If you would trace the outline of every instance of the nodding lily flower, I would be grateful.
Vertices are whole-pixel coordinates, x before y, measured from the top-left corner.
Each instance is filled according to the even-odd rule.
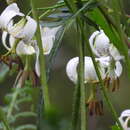
[[[8,28],[9,23],[10,23],[15,16],[24,16],[24,14],[20,12],[20,11],[16,3],[12,3],[14,4],[11,4],[6,8],[5,9],[1,14],[0,17],[0,28],[4,30],[7,30]]]
[[[112,83],[113,89],[114,92],[115,88],[118,88],[119,86],[118,84],[120,75],[122,74],[122,66],[120,62],[120,60],[124,58],[123,55],[122,57],[116,47],[112,44],[111,44],[109,39],[105,34],[103,30],[99,30],[101,31],[97,31],[92,34],[89,40],[90,45],[93,52],[97,57],[101,57],[97,60],[100,62],[100,60],[102,64],[106,69],[107,70],[106,77],[107,81],[106,79],[107,84],[110,84],[108,82]],[[108,86],[110,85],[106,85]]]
[[[130,110],[129,109],[124,111],[123,111],[120,116],[119,119],[120,122],[124,130],[130,130],[130,126],[129,128],[128,124],[130,120]]]
[[[98,57],[104,57],[109,56],[113,58],[113,59],[117,61],[118,60],[119,60],[123,59],[123,55],[122,57],[116,47],[112,44],[111,44],[109,39],[106,35],[103,30],[99,30],[101,31],[97,31],[93,33],[90,37],[89,42],[92,50],[94,54]]]
[[[10,26],[9,33],[8,32],[4,31],[2,35],[2,42],[4,46],[7,50],[11,50],[13,46],[15,43],[16,39],[20,39],[20,42],[17,44],[21,44],[16,47],[16,52],[18,55],[21,54],[27,55],[32,53],[31,51],[29,54],[28,50],[29,48],[33,48],[33,46],[29,43],[32,43],[33,40],[32,39],[36,31],[37,25],[36,21],[30,17],[28,16],[25,18],[27,19],[27,23],[25,25],[23,22],[23,18],[20,22],[13,26]],[[6,43],[8,36],[8,34],[9,36],[9,43],[10,47],[8,47]],[[21,50],[18,48],[21,47]],[[26,44],[28,45],[23,45]],[[10,36],[9,34],[11,34]],[[27,48],[27,52],[26,50]],[[25,49],[25,53],[24,51]],[[20,50],[20,54],[19,52]]]
[[[98,77],[95,70],[91,57],[85,57],[84,62],[85,62],[84,67],[84,83],[97,83],[99,81],[98,78]],[[66,70],[67,75],[71,81],[75,83],[76,85],[78,77],[77,70],[79,62],[79,58],[78,57],[74,57],[76,58],[73,58],[67,63]],[[101,63],[99,61],[98,65],[101,75],[102,79],[104,79],[106,75],[105,74],[105,70]]]

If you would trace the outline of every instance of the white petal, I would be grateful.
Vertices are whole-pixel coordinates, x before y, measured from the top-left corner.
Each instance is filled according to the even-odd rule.
[[[85,74],[84,72],[85,83],[90,82],[97,81],[98,79],[94,66],[91,58],[89,57],[85,57],[85,66],[84,64],[85,68]]]
[[[92,61],[91,57],[85,57],[85,61],[84,70],[85,70],[84,75],[84,83],[88,83],[86,82],[90,83],[97,82],[99,81],[96,73],[95,68]],[[80,58],[76,57],[72,59],[68,62],[66,69],[67,75],[71,81],[73,81],[75,84],[77,81],[77,74],[78,76],[77,71],[77,67],[79,63],[79,59]],[[99,66],[98,66],[101,73],[102,78],[104,79],[105,77],[105,70],[104,68],[100,66],[100,63]]]
[[[48,37],[42,37],[42,43],[44,54],[47,55],[49,54],[53,46],[54,41],[55,37],[51,36],[46,36]]]
[[[120,55],[120,54],[116,47],[115,47],[112,43],[109,48],[110,55],[114,58],[113,59],[117,61],[118,60],[124,59],[124,57]]]
[[[130,130],[130,128],[126,128],[128,127],[128,122],[130,118],[130,109],[123,111],[120,116],[119,119],[119,120],[121,124],[124,129],[125,130]],[[122,119],[125,117],[126,117],[126,119]]]
[[[29,16],[25,17],[27,18],[27,22],[23,28],[22,30],[21,28],[21,32],[14,37],[21,38],[26,42],[30,41],[33,37],[35,33],[37,28],[37,24],[36,21]]]
[[[100,57],[100,56],[94,46],[94,40],[96,36],[101,32],[97,31],[95,32],[90,36],[89,41],[91,48],[93,52],[96,56]]]
[[[36,43],[34,47],[35,48],[36,56],[35,69],[35,71],[38,77],[39,76],[40,78],[40,70],[39,57],[39,52],[40,54],[39,49]]]
[[[14,4],[11,4],[4,10],[0,16],[0,28],[5,29],[7,29],[7,27],[10,21],[11,21],[13,17],[18,16],[24,16],[24,14],[20,12],[20,11],[16,3],[12,3]]]
[[[2,42],[4,46],[7,50],[11,50],[11,48],[12,48],[14,44],[16,39],[10,35],[9,36],[9,43],[10,47],[9,48],[6,44],[8,33],[5,31],[3,31],[2,36]]]
[[[130,116],[130,109],[126,109],[128,110],[125,110],[122,112],[120,117],[126,117]]]
[[[104,57],[96,58],[96,61],[99,61],[101,65],[105,68],[109,67],[110,66],[111,58],[110,56],[106,56],[108,57]]]
[[[12,48],[14,44],[16,39],[11,35],[10,34],[9,41],[10,47]]]
[[[2,42],[4,47],[8,50],[12,49],[10,48],[6,45],[6,39],[8,35],[9,34],[5,31],[3,31],[2,36]]]
[[[23,31],[23,29],[25,25],[26,19],[24,18],[23,17],[20,21],[15,24],[13,24],[12,20],[10,24],[9,22],[8,29],[8,31],[13,37],[18,38],[22,38],[18,35]]]
[[[49,36],[53,35],[51,36],[55,36],[57,32],[61,27],[62,26],[59,26],[55,27],[51,27],[53,28],[45,27],[41,27],[41,35],[44,37]]]
[[[97,51],[100,56],[106,56],[110,53],[108,53],[109,51],[109,47],[110,43],[109,39],[105,34],[103,31],[101,32],[99,32],[101,33],[97,35],[95,39],[94,45]]]
[[[122,73],[122,66],[120,62],[118,60],[115,65],[116,66],[115,71],[116,76],[119,77],[120,77],[120,76]]]
[[[57,26],[59,27],[51,27],[53,28],[45,27],[40,27],[41,29],[42,43],[45,56],[46,55],[48,55],[53,47],[53,44],[55,40],[55,36],[58,31],[61,27],[62,26]]]
[[[33,46],[25,44],[23,41],[20,41],[17,46],[16,49],[16,53],[19,55],[31,55],[35,53],[35,50]]]
[[[125,121],[124,125],[124,129],[126,130],[130,130],[130,126],[128,129],[128,124],[130,120],[130,117],[128,117]]]
[[[74,57],[76,58],[72,58],[67,64],[66,69],[67,76],[68,76],[70,80],[76,84],[77,82],[77,67],[79,62],[79,58],[78,57]]]
[[[89,40],[90,44],[91,47],[94,54],[99,57],[103,56],[107,56],[109,53],[109,43],[110,43],[109,39],[105,34],[102,29],[101,31],[100,29],[100,33],[99,31],[94,32],[91,36]]]

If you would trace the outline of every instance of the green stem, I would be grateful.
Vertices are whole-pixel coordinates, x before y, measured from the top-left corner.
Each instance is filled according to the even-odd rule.
[[[91,58],[92,56],[93,65],[94,63],[95,70],[99,79],[101,87],[101,91],[103,96],[111,111],[113,115],[121,130],[123,130],[122,126],[118,118],[118,116],[110,100],[108,96],[105,88],[104,85],[100,72],[98,68],[98,66],[95,60],[95,58],[93,54],[90,46],[89,43],[87,43],[88,47],[87,45]],[[86,40],[87,42],[87,39]]]
[[[78,24],[80,24],[79,27],[79,31],[82,31],[80,32],[81,34],[81,38],[79,42],[79,53],[80,51],[79,58],[79,77],[80,91],[80,96],[81,94],[80,101],[81,115],[81,130],[86,130],[86,107],[85,98],[86,100],[85,92],[84,77],[84,38],[82,37],[83,35],[82,36],[83,32],[83,26],[82,21],[78,20],[79,21]]]
[[[44,102],[45,107],[45,111],[48,111],[49,107],[50,109],[50,104],[49,97],[48,88],[46,76],[46,72],[45,69],[46,71],[45,63],[45,59],[42,45],[41,34],[40,29],[39,20],[36,9],[34,0],[30,0],[31,2],[33,16],[35,20],[36,20],[38,25],[36,34],[36,38],[40,52],[39,60],[40,64],[40,73],[41,71],[40,79],[42,87]]]
[[[74,94],[73,98],[72,111],[72,118],[70,130],[76,130],[78,122],[78,118],[80,105],[80,85],[78,83],[75,85],[74,92],[73,96]]]

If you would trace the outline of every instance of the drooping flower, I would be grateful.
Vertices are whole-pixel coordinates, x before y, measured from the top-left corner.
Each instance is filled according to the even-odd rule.
[[[10,4],[7,8],[6,6],[5,10],[1,13],[0,18],[0,28],[4,30],[7,30],[8,28],[8,26],[12,19],[16,16],[24,16],[24,14],[20,12],[20,11],[16,3],[12,3],[14,4]]]
[[[95,83],[99,81],[98,78],[97,74],[96,73],[95,68],[93,64],[93,62],[91,58],[92,57],[85,57],[84,62],[85,62],[84,67],[84,83]],[[78,76],[77,72],[77,68],[79,63],[79,59],[80,58],[76,57],[74,58],[73,58],[67,63],[66,70],[67,75],[72,82],[77,83]],[[105,77],[105,70],[103,66],[101,65],[103,64],[98,63],[98,67],[100,71],[102,79],[106,78]]]
[[[14,25],[10,26],[10,27],[7,33],[5,30],[2,35],[2,42],[4,46],[7,50],[11,50],[12,48],[15,43],[16,39],[19,39],[20,40],[18,44],[17,42],[16,51],[16,53],[19,55],[26,55],[30,54],[29,55],[35,52],[34,50],[35,50],[33,46],[32,45],[33,41],[34,42],[36,41],[31,39],[33,38],[36,31],[37,25],[36,21],[29,16],[26,17],[27,21],[24,25],[23,20],[26,21],[23,19],[18,23],[13,26]],[[8,48],[7,43],[7,38],[9,34],[9,45],[10,45]],[[31,51],[29,54],[29,50]]]
[[[120,122],[124,130],[130,130],[130,126],[129,128],[128,124],[130,120],[130,110],[129,109],[124,111],[123,111],[120,116],[119,119]]]
[[[115,60],[117,61],[118,59],[118,61],[122,59],[123,59],[123,55],[122,57],[119,52],[115,46],[111,43],[110,42],[109,38],[107,37],[103,30],[99,30],[101,31],[97,31],[93,33],[90,37],[89,42],[92,50],[94,54],[98,57],[104,57],[109,56]]]
[[[100,60],[102,64],[106,69],[106,82],[107,86],[111,83],[113,87],[112,90],[113,91],[117,88],[119,87],[119,78],[122,73],[122,66],[120,62],[124,57],[120,55],[120,54],[117,48],[111,43],[110,42],[109,38],[106,35],[103,30],[99,30],[101,31],[97,31],[93,33],[90,37],[89,42],[92,50],[94,54],[98,57],[101,57],[97,60],[100,62]]]

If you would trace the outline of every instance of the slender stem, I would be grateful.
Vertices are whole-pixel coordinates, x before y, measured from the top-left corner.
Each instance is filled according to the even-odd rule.
[[[75,86],[74,91],[74,92],[73,96],[74,94],[73,98],[72,111],[72,118],[70,130],[76,130],[76,128],[78,123],[78,119],[80,104],[80,86],[78,82]]]
[[[98,77],[100,82],[102,94],[111,111],[116,121],[121,129],[122,130],[123,130],[122,126],[118,118],[118,116],[110,100],[108,96],[105,88],[104,85],[101,75],[96,62],[93,54],[90,46],[88,42],[87,44],[88,50],[90,54],[90,55],[92,58],[93,63]],[[86,40],[87,42],[87,39]]]
[[[86,106],[85,99],[86,99],[85,95],[85,91],[84,78],[84,40],[82,36],[83,31],[82,27],[83,27],[82,21],[78,20],[79,21],[78,24],[80,24],[79,27],[79,31],[82,31],[80,32],[81,34],[81,38],[79,42],[79,53],[80,51],[79,60],[79,77],[80,91],[80,96],[81,94],[80,101],[81,115],[81,130],[86,130]]]
[[[49,97],[48,88],[46,76],[46,72],[45,69],[46,71],[45,63],[45,59],[42,45],[41,34],[40,29],[39,20],[36,9],[34,0],[29,0],[31,1],[32,11],[34,18],[37,22],[38,25],[36,34],[36,38],[40,52],[39,61],[40,59],[39,63],[40,61],[40,73],[41,71],[40,79],[42,87],[44,102],[45,107],[45,111],[48,111],[49,107],[50,109],[50,104]]]

